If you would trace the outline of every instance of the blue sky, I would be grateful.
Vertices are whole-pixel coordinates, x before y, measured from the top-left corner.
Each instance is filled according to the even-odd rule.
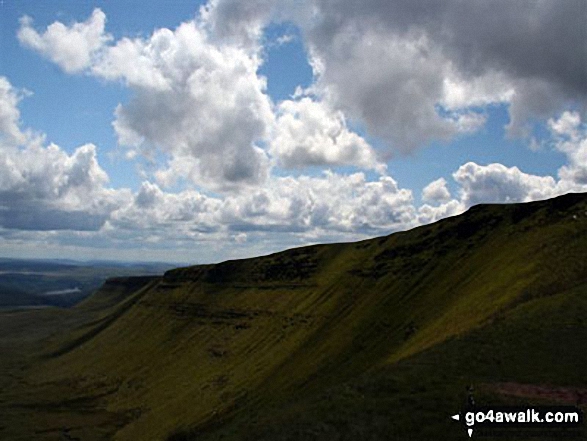
[[[487,17],[487,2],[473,1],[464,9],[452,0],[435,4],[414,2],[344,1],[235,0],[154,2],[22,1],[5,0],[0,7],[0,214],[0,254],[5,257],[62,257],[82,259],[158,260],[195,263],[251,256],[311,243],[355,240],[398,231],[461,213],[473,204],[529,201],[587,189],[587,149],[585,115],[587,91],[584,31],[585,3],[581,1],[512,2],[493,0],[491,20]]]

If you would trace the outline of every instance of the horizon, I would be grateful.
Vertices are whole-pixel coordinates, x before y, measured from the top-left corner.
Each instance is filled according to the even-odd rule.
[[[574,194],[587,194],[587,192],[570,192],[551,198],[522,202],[514,202],[480,203],[467,208],[464,212],[444,217],[427,224],[417,225],[405,230],[397,231],[379,236],[373,236],[358,240],[334,242],[305,244],[274,251],[263,254],[227,259],[216,261],[190,262],[147,260],[133,260],[93,259],[66,258],[52,257],[13,257],[0,255],[0,261],[19,261],[42,262],[54,263],[65,262],[74,262],[74,265],[78,265],[82,266],[86,263],[89,267],[93,264],[137,265],[172,265],[176,268],[204,265],[213,265],[229,261],[233,261],[251,259],[268,256],[290,250],[312,246],[332,244],[349,244],[362,242],[389,236],[401,232],[406,232],[426,225],[430,225],[448,218],[462,215],[469,211],[472,207],[487,205],[507,205],[519,203],[527,203],[544,201]]]
[[[51,263],[63,263],[64,265],[71,264],[77,266],[82,266],[86,265],[91,266],[97,264],[104,265],[108,264],[121,265],[129,265],[133,266],[146,265],[166,266],[177,265],[182,266],[195,265],[199,265],[200,263],[191,264],[186,262],[157,261],[153,260],[140,261],[128,260],[106,260],[98,259],[86,260],[71,258],[47,258],[25,257],[21,258],[0,256],[0,263],[8,261],[36,262]]]
[[[254,0],[245,4],[233,0],[142,2],[139,15],[133,2],[77,1],[63,0],[41,3],[4,1],[0,9],[0,256],[15,259],[200,264],[259,256],[318,243],[351,242],[403,231],[461,213],[476,204],[528,202],[574,192],[587,192],[587,61],[583,50],[587,3],[581,1],[526,3],[494,0],[492,5],[471,1],[466,8],[452,0],[432,6],[405,0],[390,3],[370,1],[358,6],[350,2]]]

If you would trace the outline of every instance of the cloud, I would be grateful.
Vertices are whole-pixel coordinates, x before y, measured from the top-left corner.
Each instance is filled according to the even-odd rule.
[[[426,10],[422,6],[420,13],[442,19],[436,22],[428,22],[427,27],[434,36],[439,37],[450,56],[463,72],[473,77],[492,69],[503,73],[514,79],[535,79],[549,83],[552,87],[560,87],[568,97],[578,94],[585,98],[587,73],[582,62],[584,54],[581,44],[584,39],[585,4],[580,0],[561,2],[554,0],[526,3],[512,2],[500,0],[489,3],[479,2],[468,2],[464,4],[457,0],[443,2],[439,12]]]
[[[436,139],[449,139],[459,133],[459,127],[444,119],[437,111],[438,104],[453,110],[504,102],[510,104],[510,123],[507,128],[511,136],[529,136],[533,118],[546,119],[570,102],[579,103],[584,110],[587,99],[587,71],[584,65],[584,31],[585,3],[579,0],[563,2],[552,0],[531,3],[500,0],[487,3],[452,0],[440,2],[425,2],[368,0],[360,4],[347,0],[319,0],[306,3],[314,12],[313,19],[300,23],[313,59],[318,88],[331,97],[334,106],[340,108],[351,117],[364,122],[370,134],[385,138],[398,150],[410,150]]]
[[[122,40],[107,49],[100,63],[93,67],[93,73],[108,79],[121,78],[136,92],[129,104],[117,106],[114,126],[121,144],[138,149],[147,155],[156,148],[169,156],[168,168],[158,175],[168,177],[161,182],[168,182],[171,176],[188,178],[199,185],[218,190],[227,190],[250,184],[259,184],[267,178],[269,162],[265,152],[257,144],[265,139],[273,119],[270,100],[264,92],[266,86],[264,78],[256,75],[260,60],[235,46],[218,46],[210,42],[206,34],[193,21],[181,25],[174,31],[159,29],[148,39]]]
[[[496,0],[490,4],[452,0],[437,2],[324,0],[278,3],[274,0],[213,0],[200,9],[199,16],[172,29],[158,29],[146,37],[113,39],[105,30],[106,16],[97,8],[85,22],[66,24],[55,22],[42,31],[34,30],[31,18],[23,17],[18,35],[22,44],[50,59],[68,73],[83,73],[103,80],[122,83],[131,90],[131,99],[115,108],[113,128],[131,158],[140,153],[157,164],[137,191],[108,188],[108,175],[97,162],[97,147],[89,143],[70,153],[20,130],[18,103],[24,94],[0,77],[0,236],[59,241],[64,247],[90,243],[95,247],[190,249],[205,242],[209,261],[241,250],[248,255],[310,242],[357,239],[406,229],[460,213],[476,203],[529,201],[587,189],[587,131],[584,121],[586,86],[581,32],[583,4],[577,0],[524,3]],[[532,175],[502,164],[465,163],[452,174],[456,188],[452,196],[445,178],[434,180],[422,190],[423,205],[415,207],[412,193],[386,174],[381,158],[365,139],[379,138],[395,151],[407,152],[435,141],[446,141],[481,129],[488,119],[487,107],[497,103],[509,106],[509,135],[529,137],[536,119],[547,122],[551,138],[542,142],[565,154],[568,162],[558,170],[558,178]],[[271,21],[292,21],[298,25],[314,71],[314,82],[307,90],[279,103],[273,103],[266,93],[266,79],[258,74],[263,61],[263,29]],[[373,179],[361,173],[324,172],[319,175],[306,175],[308,166],[328,167],[351,166],[380,173]],[[351,127],[363,127],[369,137],[355,133]],[[296,176],[283,176],[285,169],[298,169]],[[183,190],[172,192],[166,187],[177,183]]]
[[[504,73],[490,70],[481,76],[475,77],[468,79],[457,72],[453,70],[450,74],[444,78],[441,105],[448,109],[458,109],[467,108],[473,106],[485,106],[494,103],[504,103],[511,102],[515,94],[514,86]]]
[[[108,216],[107,214],[91,213],[81,210],[65,211],[41,205],[27,203],[27,201],[19,201],[15,203],[15,199],[11,196],[8,200],[14,204],[9,210],[0,210],[0,226],[7,229],[30,230],[40,231],[55,230],[98,231],[104,224]],[[6,202],[4,193],[0,197],[1,202]]]
[[[442,117],[437,111],[436,106],[440,99],[443,88],[443,77],[441,72],[448,68],[447,62],[440,52],[436,50],[424,33],[415,34],[408,39],[400,38],[392,33],[366,28],[357,29],[357,25],[351,22],[327,42],[310,38],[310,47],[312,62],[317,80],[313,89],[334,107],[342,109],[351,120],[362,121],[371,135],[386,139],[396,150],[407,151],[433,140],[448,140],[457,133],[458,129],[454,121]]]
[[[418,222],[423,225],[431,223],[450,216],[455,216],[464,212],[466,208],[464,204],[460,201],[453,199],[438,205],[424,204],[418,208]]]
[[[275,43],[277,46],[281,46],[286,45],[292,42],[296,39],[296,36],[292,34],[284,34],[276,39]]]
[[[200,14],[203,25],[214,39],[218,42],[237,46],[249,50],[255,51],[259,49],[258,45],[264,28],[276,12],[275,8],[277,4],[275,0],[257,0],[244,2],[237,0],[211,0],[200,8]]]
[[[570,192],[587,192],[587,126],[582,120],[578,111],[565,111],[557,118],[550,118],[547,123],[552,138],[544,142],[551,144],[557,150],[566,155],[568,162],[558,169],[558,181],[550,176],[540,176],[524,173],[517,167],[507,167],[502,164],[495,163],[486,165],[479,165],[473,162],[469,162],[461,166],[452,176],[460,188],[460,202],[466,207],[480,203],[487,203],[524,202],[549,198]],[[439,184],[436,180],[423,191],[431,193]]]
[[[415,211],[410,190],[399,188],[394,180],[384,176],[375,181],[367,181],[363,172],[345,176],[327,171],[323,176],[271,177],[268,185],[249,192],[216,197],[205,195],[195,190],[185,190],[176,194],[164,192],[154,183],[144,182],[132,202],[113,213],[110,222],[113,227],[136,231],[155,231],[164,236],[170,234],[174,237],[183,235],[188,238],[201,233],[212,234],[223,234],[227,238],[237,237],[240,233],[289,234],[317,237],[325,236],[334,232],[363,235],[402,229],[415,225]]]
[[[517,167],[507,167],[503,164],[495,163],[482,166],[472,162],[468,162],[460,167],[452,176],[461,187],[461,201],[468,207],[480,203],[504,203],[523,202],[549,198],[556,194],[556,181],[550,176],[538,176],[524,173]]]
[[[271,0],[212,0],[200,8],[199,17],[173,31],[160,28],[148,39],[122,39],[114,43],[104,31],[105,15],[97,8],[86,22],[70,24],[52,23],[42,35],[33,29],[29,18],[24,17],[18,36],[24,44],[44,54],[70,72],[84,70],[110,80],[121,79],[137,92],[132,104],[118,109],[116,129],[122,142],[133,146],[151,143],[174,157],[186,158],[185,149],[177,153],[171,138],[160,139],[141,127],[149,127],[154,115],[136,110],[162,105],[162,125],[172,118],[174,133],[185,133],[190,158],[203,157],[203,161],[190,161],[198,169],[189,174],[207,185],[232,187],[237,182],[259,183],[266,177],[265,163],[253,146],[266,141],[262,134],[271,123],[263,79],[257,77],[264,27],[272,21],[292,21],[300,27],[315,75],[314,94],[330,108],[363,125],[370,135],[385,139],[393,150],[406,152],[436,140],[448,141],[460,134],[474,132],[484,125],[487,118],[475,108],[497,103],[508,103],[510,113],[509,136],[530,137],[534,119],[546,120],[572,101],[584,110],[587,103],[587,71],[584,67],[583,34],[584,1],[577,0],[524,3],[499,0],[489,3],[448,0],[436,4],[395,1],[367,0],[360,5],[348,0],[283,1]],[[245,128],[242,138],[229,140],[216,156],[205,155],[199,136],[184,126],[194,116],[211,123],[198,130],[214,142],[219,135],[211,126],[239,121]],[[231,76],[244,79],[251,89],[245,94],[242,88],[228,89],[219,103],[231,99],[240,104],[229,109],[209,102],[209,98],[193,93]],[[249,99],[260,117],[252,119],[241,104],[243,99]],[[204,74],[188,86],[187,76],[200,68]],[[228,152],[228,172],[217,163],[223,152]],[[208,109],[212,111],[190,114],[186,109]],[[232,57],[238,60],[234,66],[227,62]],[[209,171],[201,162],[213,163]],[[152,126],[162,128],[154,120]],[[248,163],[245,156],[254,158]]]
[[[117,208],[127,195],[125,190],[112,190],[105,187],[108,181],[107,175],[98,164],[96,157],[96,146],[89,144],[79,147],[70,156],[54,144],[45,147],[33,143],[18,149],[0,149],[0,227],[30,230],[99,230],[113,210]]]
[[[360,168],[384,170],[384,166],[378,162],[374,151],[363,138],[349,130],[342,112],[333,109],[325,102],[305,97],[299,100],[281,102],[274,116],[271,101],[265,92],[266,80],[256,74],[261,62],[252,45],[252,39],[258,39],[271,7],[267,4],[253,2],[235,9],[229,8],[222,2],[213,2],[201,10],[200,20],[183,23],[176,30],[158,29],[148,38],[124,39],[112,42],[102,39],[102,47],[94,49],[98,55],[85,57],[91,63],[83,65],[88,73],[112,81],[122,81],[135,92],[130,102],[116,107],[114,125],[120,144],[154,158],[159,151],[166,155],[168,164],[154,173],[161,185],[171,185],[179,178],[185,178],[205,188],[222,191],[238,190],[244,187],[263,183],[269,174],[270,159],[263,147],[267,145],[279,164],[287,168],[301,168],[312,165],[354,165]],[[86,22],[73,24],[71,29],[78,29],[96,21],[92,18]],[[53,23],[43,35],[64,25]],[[251,28],[240,26],[252,21],[257,24]],[[96,10],[93,17],[103,17],[101,11]]]
[[[432,182],[423,189],[422,196],[423,200],[436,205],[423,204],[418,210],[418,220],[422,223],[432,222],[440,218],[457,214],[473,205],[483,203],[501,203],[524,202],[545,199],[572,192],[587,192],[587,125],[582,120],[580,113],[576,111],[565,111],[556,118],[549,119],[547,124],[551,137],[543,142],[549,144],[555,149],[566,155],[568,162],[558,169],[558,180],[550,176],[540,176],[524,173],[517,167],[510,167],[497,163],[482,165],[471,162],[462,165],[452,176],[459,187],[459,199],[451,199],[446,180],[442,178]]]
[[[318,230],[362,233],[366,234],[373,231],[398,230],[413,224],[415,211],[411,191],[400,188],[392,178],[384,176],[374,181],[368,181],[363,173],[347,175],[326,172],[323,176],[317,177],[303,176],[297,177],[274,178],[272,185],[261,193],[256,193],[243,200],[236,200],[234,205],[238,209],[227,211],[238,218],[250,219],[252,225],[282,225],[302,231]]]
[[[176,30],[158,29],[148,38],[123,38],[114,42],[103,34],[105,15],[97,8],[87,22],[73,24],[69,27],[57,22],[49,26],[44,34],[40,35],[30,27],[30,20],[24,19],[19,33],[21,41],[39,52],[46,54],[68,72],[84,70],[89,74],[111,81],[122,81],[134,91],[130,103],[117,106],[113,125],[120,143],[151,157],[158,151],[169,157],[168,168],[160,171],[160,176],[188,178],[199,185],[218,190],[229,190],[263,182],[268,174],[269,161],[265,152],[259,145],[266,139],[273,117],[270,98],[265,94],[266,80],[256,74],[261,60],[255,53],[236,44],[213,41],[205,29],[211,19],[210,10],[201,22],[192,21],[181,24]],[[76,41],[75,51],[66,44],[71,40]]]
[[[586,8],[583,0],[526,2],[496,0],[489,3],[454,0],[433,3],[429,2],[367,0],[359,4],[351,0],[318,0],[297,2],[270,0],[252,0],[237,8],[234,0],[214,0],[209,8],[218,33],[245,36],[248,24],[257,36],[259,29],[272,20],[292,21],[300,26],[316,79],[313,90],[327,101],[333,109],[342,110],[349,119],[361,122],[371,135],[385,139],[393,149],[406,152],[435,140],[449,140],[460,134],[478,130],[486,121],[479,113],[471,112],[472,108],[500,103],[509,104],[510,120],[507,129],[509,136],[530,137],[535,119],[545,121],[571,103],[579,104],[584,111],[587,100],[587,70],[584,65],[584,20]]]
[[[11,229],[34,230],[99,230],[106,221],[110,213],[119,206],[129,193],[125,190],[114,190],[107,188],[108,178],[106,173],[98,164],[95,145],[87,144],[77,148],[72,154],[68,154],[54,144],[43,146],[45,136],[25,134],[20,130],[18,104],[21,97],[6,78],[0,76],[0,227]]]
[[[422,193],[422,200],[429,202],[445,202],[449,200],[451,196],[449,191],[447,187],[447,182],[444,178],[440,178],[428,184],[423,190]]]
[[[309,97],[304,97],[297,101],[285,100],[279,104],[275,132],[271,141],[270,152],[278,161],[279,165],[288,168],[302,168],[308,166],[354,165],[361,168],[384,171],[385,166],[377,161],[375,152],[363,138],[348,129],[344,116],[341,111],[333,111],[325,103],[313,100]]]
[[[149,44],[145,44],[145,40],[124,38],[120,40],[113,46],[104,46],[101,50],[101,56],[91,66],[90,73],[108,80],[121,80],[131,87],[141,90],[171,91],[173,84],[168,74],[160,69],[161,64],[165,65],[165,60],[161,59],[162,52],[170,47],[170,39],[175,38],[171,30],[163,29],[155,32]]]
[[[548,126],[550,130],[555,148],[566,155],[568,163],[560,168],[558,172],[560,180],[559,185],[561,192],[576,191],[587,191],[587,124],[582,122],[580,114],[575,111],[564,111],[558,119],[549,119]]]
[[[456,112],[449,114],[451,118],[455,125],[456,129],[458,133],[473,133],[480,129],[480,128],[484,126],[487,120],[487,116],[473,111],[467,111],[463,112]]]
[[[0,137],[0,141],[12,145],[16,145],[25,142],[25,134],[21,132],[19,127],[20,121],[20,112],[18,108],[18,104],[22,98],[23,93],[15,89],[5,77],[0,77]]]
[[[87,21],[67,26],[60,22],[56,22],[47,27],[46,31],[40,34],[32,27],[33,23],[32,18],[25,16],[21,18],[19,31],[17,35],[21,44],[35,50],[58,65],[69,73],[81,72],[92,64],[93,60],[105,45],[112,37],[104,32],[106,16],[100,9],[95,9]]]
[[[177,193],[163,192],[157,184],[146,181],[145,180],[131,202],[121,207],[113,213],[110,222],[113,226],[124,230],[145,229],[149,231],[160,228],[164,231],[167,227],[177,233],[185,233],[189,238],[189,231],[205,231],[212,232],[218,230],[219,226],[215,224],[214,213],[218,211],[222,204],[221,199],[205,196],[195,190],[187,190]]]
[[[581,118],[578,112],[566,111],[557,119],[550,119],[548,122],[548,127],[553,135],[560,139],[567,139],[573,141],[577,140],[580,136],[579,130],[581,125]]]

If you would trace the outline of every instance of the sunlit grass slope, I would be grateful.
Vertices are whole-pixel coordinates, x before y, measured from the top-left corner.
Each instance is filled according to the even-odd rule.
[[[0,344],[6,356],[0,363],[0,439],[233,440],[314,440],[463,439],[463,429],[447,417],[461,408],[467,385],[472,384],[482,400],[509,400],[496,394],[492,385],[505,382],[586,388],[587,382],[587,195],[572,194],[551,200],[526,204],[477,206],[462,215],[406,232],[356,243],[312,246],[257,258],[171,270],[162,278],[121,279],[109,281],[99,292],[71,311],[46,310],[5,314],[0,317]]]

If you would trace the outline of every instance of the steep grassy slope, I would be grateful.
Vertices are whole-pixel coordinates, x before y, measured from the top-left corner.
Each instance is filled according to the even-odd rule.
[[[406,232],[356,243],[306,247],[259,258],[172,270],[162,278],[116,280],[71,311],[37,311],[0,317],[0,344],[8,357],[0,365],[0,439],[197,439],[212,440],[269,439],[463,439],[462,427],[452,424],[447,415],[460,409],[466,384],[474,384],[480,397],[495,401],[511,400],[497,392],[501,383],[537,384],[578,389],[587,387],[587,195],[569,195],[548,201],[514,205],[475,206],[465,214]]]

